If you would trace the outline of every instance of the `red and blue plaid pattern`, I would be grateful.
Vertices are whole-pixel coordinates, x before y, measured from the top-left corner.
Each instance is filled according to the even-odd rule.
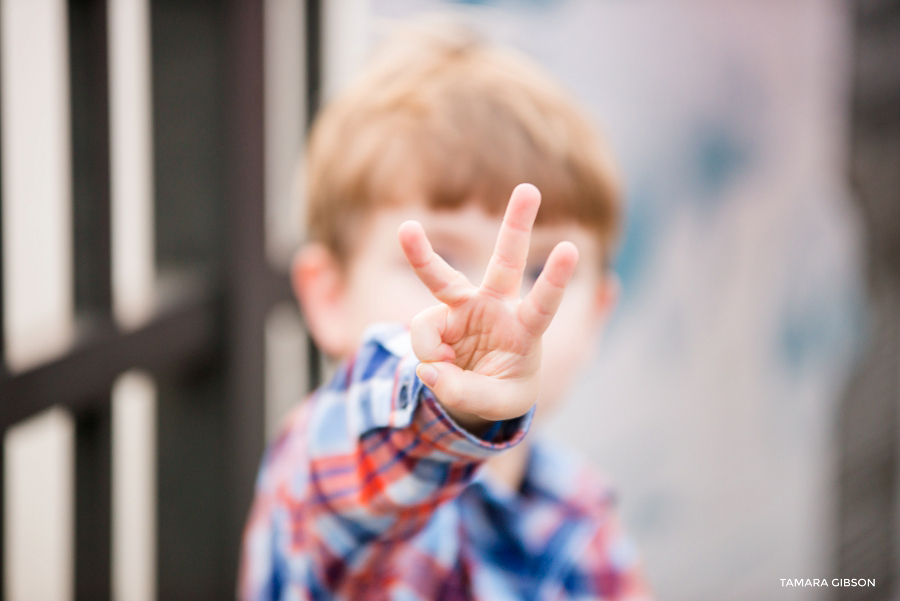
[[[238,595],[244,601],[293,600],[425,601],[504,600],[646,599],[650,597],[639,568],[636,549],[618,525],[609,488],[575,456],[541,440],[532,442],[527,470],[521,490],[513,492],[477,469],[484,460],[523,440],[533,413],[495,425],[482,439],[458,427],[414,374],[417,361],[410,348],[408,332],[396,325],[371,327],[359,352],[291,415],[281,435],[270,446],[263,461],[245,534]]]

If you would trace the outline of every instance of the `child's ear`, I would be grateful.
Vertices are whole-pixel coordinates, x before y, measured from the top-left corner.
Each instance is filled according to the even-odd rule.
[[[340,265],[330,250],[320,243],[307,243],[297,251],[292,262],[291,273],[292,286],[303,313],[306,324],[319,348],[326,354],[333,357],[340,357],[346,345],[346,338],[344,308],[345,277]]]

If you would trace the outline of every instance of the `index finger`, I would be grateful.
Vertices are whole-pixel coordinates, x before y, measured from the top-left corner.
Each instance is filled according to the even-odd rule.
[[[518,296],[521,288],[522,275],[526,264],[532,228],[541,200],[540,193],[536,187],[530,184],[519,184],[512,193],[498,235],[496,243],[483,280],[482,287],[502,296]]]
[[[464,275],[450,266],[433,249],[421,225],[416,221],[409,220],[403,223],[398,230],[398,236],[406,258],[418,277],[438,300],[450,306],[458,305],[468,299],[474,288]]]

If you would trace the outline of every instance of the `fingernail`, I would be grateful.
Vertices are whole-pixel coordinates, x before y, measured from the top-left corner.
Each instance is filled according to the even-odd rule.
[[[438,371],[431,364],[421,363],[418,367],[417,374],[421,381],[425,383],[429,387],[433,387],[438,377]]]

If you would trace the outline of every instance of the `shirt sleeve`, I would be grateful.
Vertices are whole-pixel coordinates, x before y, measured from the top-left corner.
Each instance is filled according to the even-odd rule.
[[[379,325],[369,329],[356,356],[341,366],[330,383],[319,389],[291,420],[287,432],[269,448],[258,479],[256,495],[245,533],[238,596],[246,601],[318,598],[317,594],[356,590],[354,581],[371,578],[377,565],[424,527],[437,507],[461,493],[482,461],[521,441],[528,429],[533,413],[495,424],[481,438],[458,426],[414,373],[418,361],[411,351],[408,332],[403,327]]]

